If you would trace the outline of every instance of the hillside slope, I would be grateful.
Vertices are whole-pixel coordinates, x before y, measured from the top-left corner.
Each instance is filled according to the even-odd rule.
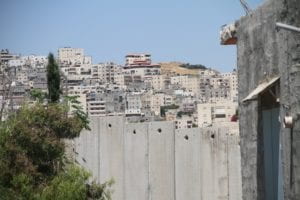
[[[204,70],[202,69],[188,69],[180,66],[185,64],[186,63],[176,62],[165,62],[163,63],[159,63],[161,67],[161,70],[162,74],[171,75],[171,74],[188,75],[196,75],[200,73],[198,72]]]

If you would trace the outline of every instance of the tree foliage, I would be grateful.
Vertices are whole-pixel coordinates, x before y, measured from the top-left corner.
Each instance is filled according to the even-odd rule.
[[[161,106],[160,108],[161,116],[164,117],[165,117],[165,113],[169,110],[173,109],[177,109],[180,107],[178,105],[172,104],[173,105]]]
[[[207,67],[201,64],[193,64],[185,63],[187,64],[183,64],[179,66],[185,68],[190,69],[200,69],[204,70],[208,68]]]
[[[48,58],[47,73],[47,77],[48,95],[48,101],[54,103],[59,101],[60,93],[61,93],[60,88],[60,75],[59,68],[52,53],[49,53]]]
[[[49,199],[110,199],[110,190],[106,189],[111,185],[99,185],[88,182],[90,174],[74,164],[66,164],[65,147],[63,139],[70,139],[78,137],[83,128],[88,128],[88,119],[83,119],[85,115],[66,115],[68,112],[68,105],[53,103],[46,105],[37,102],[34,106],[23,106],[18,112],[13,114],[4,122],[0,122],[0,199],[27,199],[31,200],[42,199],[48,200]],[[95,193],[95,189],[102,192]],[[93,196],[90,194],[98,194]],[[77,112],[80,112],[80,108]]]

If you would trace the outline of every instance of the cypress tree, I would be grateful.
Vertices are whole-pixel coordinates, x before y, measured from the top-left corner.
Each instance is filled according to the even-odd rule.
[[[60,74],[58,65],[55,60],[54,55],[51,53],[49,53],[48,58],[47,73],[47,77],[48,95],[48,99],[50,103],[55,103],[59,101],[60,93]]]

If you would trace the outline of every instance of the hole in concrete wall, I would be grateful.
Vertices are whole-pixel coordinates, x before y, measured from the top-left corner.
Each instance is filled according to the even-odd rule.
[[[160,128],[157,130],[160,134],[162,131],[162,129]]]
[[[186,140],[190,139],[189,138],[188,135],[185,135],[184,138]]]
[[[107,124],[109,125],[107,126],[111,128],[113,126],[111,124]]]
[[[211,134],[211,138],[214,139],[215,138],[215,134]]]
[[[133,130],[133,134],[136,134],[136,130]]]

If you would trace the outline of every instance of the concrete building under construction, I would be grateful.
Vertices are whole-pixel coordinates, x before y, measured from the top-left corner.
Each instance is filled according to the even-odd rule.
[[[221,44],[237,44],[239,91],[239,112],[241,143],[242,187],[243,199],[247,200],[260,199],[258,200],[300,199],[300,84],[300,28],[300,0],[268,0],[256,10],[248,12],[247,16],[243,17],[232,25],[224,27]]]

